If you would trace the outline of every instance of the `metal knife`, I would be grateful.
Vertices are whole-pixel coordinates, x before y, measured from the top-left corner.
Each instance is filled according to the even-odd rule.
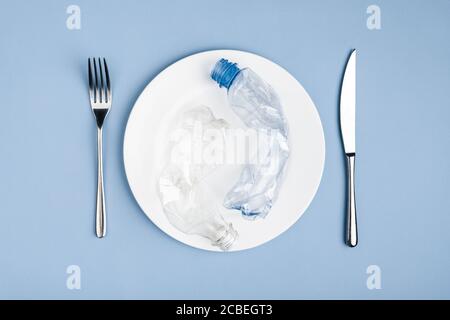
[[[358,242],[355,193],[355,157],[356,153],[355,144],[355,118],[356,96],[356,49],[353,49],[348,59],[342,82],[340,101],[340,122],[341,132],[347,165],[347,207],[346,240],[347,245],[354,248]]]

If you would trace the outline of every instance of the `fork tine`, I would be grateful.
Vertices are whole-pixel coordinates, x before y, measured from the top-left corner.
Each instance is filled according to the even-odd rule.
[[[99,71],[100,79],[100,85],[99,89],[100,95],[100,103],[105,102],[106,90],[104,86],[103,74],[103,70],[101,60],[102,59],[98,58]]]
[[[94,71],[95,83],[95,91],[94,89],[95,94],[95,98],[94,100],[96,103],[99,102],[99,90],[98,79],[98,75],[96,63],[96,59],[94,57],[93,60]]]
[[[91,102],[92,104],[95,100],[94,91],[94,85],[92,71],[91,63],[91,59],[89,57],[88,60],[88,75],[89,89],[89,93]]]
[[[107,89],[106,96],[106,102],[111,102],[112,98],[112,95],[110,81],[108,69],[107,65],[106,60],[104,57],[103,60],[105,73],[106,83],[106,91]]]

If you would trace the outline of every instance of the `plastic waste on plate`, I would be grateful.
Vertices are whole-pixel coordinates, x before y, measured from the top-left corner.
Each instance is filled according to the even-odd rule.
[[[227,194],[223,202],[226,208],[239,210],[244,216],[252,218],[266,216],[276,200],[289,154],[287,123],[283,114],[282,107],[278,96],[271,86],[264,81],[254,72],[249,68],[240,69],[237,64],[221,58],[216,64],[211,73],[211,77],[222,87],[227,88],[229,105],[246,126],[257,131],[258,139],[258,156],[245,165],[237,182]]]
[[[213,137],[208,139],[202,134],[208,131],[224,135],[224,130],[229,126],[224,120],[215,118],[209,107],[201,106],[185,112],[177,122],[170,135],[167,151],[168,163],[161,173],[158,183],[159,194],[163,209],[170,223],[184,233],[200,235],[209,239],[212,245],[217,246],[223,250],[229,249],[236,239],[238,235],[231,223],[227,223],[222,216],[217,205],[211,202],[212,196],[205,179],[208,175],[218,168],[220,163],[214,157],[204,158],[204,152],[212,142]]]

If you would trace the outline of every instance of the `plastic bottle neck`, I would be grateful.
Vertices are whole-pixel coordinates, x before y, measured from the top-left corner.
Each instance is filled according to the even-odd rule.
[[[233,81],[238,74],[241,70],[236,63],[233,63],[227,60],[222,58],[216,64],[213,69],[211,73],[211,78],[216,81],[219,85],[219,87],[224,87],[229,89]]]
[[[228,228],[224,231],[223,235],[214,243],[214,245],[219,247],[223,250],[225,251],[229,249],[233,244],[237,238],[238,234],[231,224],[227,224]]]

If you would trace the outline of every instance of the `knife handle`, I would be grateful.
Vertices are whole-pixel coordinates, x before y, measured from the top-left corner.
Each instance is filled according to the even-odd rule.
[[[347,219],[346,242],[348,246],[353,247],[357,245],[358,241],[357,224],[356,211],[355,188],[355,153],[346,154],[347,164]]]

